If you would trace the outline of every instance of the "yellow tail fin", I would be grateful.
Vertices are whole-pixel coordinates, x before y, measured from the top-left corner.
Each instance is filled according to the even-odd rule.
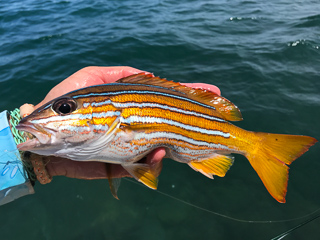
[[[297,158],[307,151],[307,150],[318,141],[311,137],[306,136],[260,133],[254,133],[259,137],[259,141],[252,151],[247,152],[246,156],[269,192],[277,201],[284,203],[287,190],[288,174],[289,165]]]

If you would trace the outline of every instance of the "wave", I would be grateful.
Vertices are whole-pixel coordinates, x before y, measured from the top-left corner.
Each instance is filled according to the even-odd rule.
[[[304,39],[300,39],[298,40],[292,41],[287,43],[287,46],[290,47],[298,47],[306,49],[314,49],[318,50],[320,48],[318,44],[313,41]]]
[[[314,15],[306,17],[299,19],[299,23],[296,24],[295,27],[299,27],[303,28],[310,27],[319,27],[320,25],[320,14],[316,14],[318,15]]]

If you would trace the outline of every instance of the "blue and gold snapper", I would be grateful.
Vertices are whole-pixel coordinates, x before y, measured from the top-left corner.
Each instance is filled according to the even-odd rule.
[[[161,79],[150,74],[141,73],[121,79],[114,83],[89,87],[71,92],[53,100],[37,109],[30,115],[22,119],[17,128],[32,134],[33,138],[18,146],[20,150],[30,151],[42,155],[53,155],[79,161],[98,161],[117,164],[121,164],[134,178],[152,189],[157,189],[157,178],[147,165],[137,162],[157,147],[166,147],[166,156],[179,162],[188,164],[192,168],[210,178],[215,175],[223,177],[232,165],[234,160],[230,153],[242,154],[247,158],[269,192],[277,201],[284,202],[287,190],[288,174],[289,165],[318,141],[314,138],[306,136],[275,134],[247,131],[233,125],[227,121],[239,121],[243,119],[238,108],[228,100],[209,91],[198,89],[193,89],[165,79]],[[111,186],[114,196],[117,192]]]

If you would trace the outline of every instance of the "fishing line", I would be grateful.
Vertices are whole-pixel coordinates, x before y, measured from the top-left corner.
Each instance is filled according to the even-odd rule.
[[[304,219],[313,215],[320,211],[320,208],[319,208],[312,212],[303,216],[289,219],[277,220],[251,220],[241,219],[225,215],[221,213],[215,212],[197,205],[191,203],[178,198],[168,194],[159,190],[156,191],[156,192],[166,197],[182,203],[189,206],[208,213],[211,214],[227,219],[238,222],[245,223],[257,223],[255,224],[278,223],[291,222],[299,220]],[[306,224],[320,217],[320,215],[318,215],[306,221],[291,229],[284,233],[282,234],[287,234],[285,235],[281,235],[277,236],[274,240],[281,239],[290,233],[296,229],[301,227]],[[127,178],[124,178],[124,179],[141,187],[146,188],[146,187],[138,182],[132,180]],[[22,160],[23,165],[26,167],[31,167],[29,166],[28,166],[27,162]],[[0,159],[2,155],[6,154],[6,153],[5,151],[3,154],[0,154]],[[19,162],[13,161],[14,162],[18,163]],[[11,152],[12,151],[7,151],[7,152]]]
[[[315,220],[320,217],[320,215],[318,215],[314,217],[310,219],[309,219],[302,223],[294,227],[283,233],[282,233],[279,235],[271,239],[272,240],[280,240],[282,239],[291,233],[295,230]]]
[[[312,212],[303,216],[289,219],[279,220],[248,220],[231,217],[220,213],[216,212],[210,210],[183,200],[168,194],[159,190],[155,191],[160,194],[189,206],[208,213],[224,218],[234,221],[244,223],[255,223],[259,224],[272,223],[277,223],[292,222],[294,221],[303,219],[313,215],[318,212],[320,212],[320,208],[319,208]],[[124,179],[141,187],[146,188],[146,187],[138,182],[132,180],[127,178],[124,178]],[[300,227],[308,223],[311,220],[307,220],[307,221],[297,226],[299,226]],[[320,217],[320,215],[314,217],[311,221],[319,217]],[[288,234],[296,229],[294,229],[291,231],[286,231],[289,232]]]

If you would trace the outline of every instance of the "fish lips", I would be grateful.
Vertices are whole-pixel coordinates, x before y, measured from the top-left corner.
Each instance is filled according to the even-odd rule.
[[[22,151],[27,151],[40,146],[45,145],[51,142],[51,131],[39,125],[30,123],[30,122],[22,120],[16,127],[19,131],[24,131],[29,133],[33,135],[35,138],[31,139],[29,139],[25,142],[18,145],[18,149]]]

